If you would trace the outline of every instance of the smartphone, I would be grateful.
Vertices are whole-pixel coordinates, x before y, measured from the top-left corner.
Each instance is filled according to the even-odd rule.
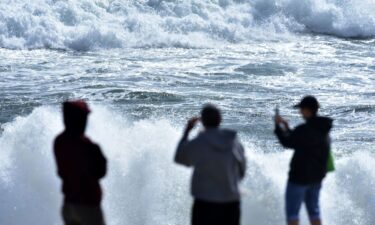
[[[280,115],[280,111],[278,106],[276,106],[275,111],[275,117],[281,116]]]
[[[280,111],[278,106],[276,106],[275,111],[275,119],[278,117],[280,117]],[[279,124],[276,124],[284,131],[288,130],[287,129],[283,123]]]

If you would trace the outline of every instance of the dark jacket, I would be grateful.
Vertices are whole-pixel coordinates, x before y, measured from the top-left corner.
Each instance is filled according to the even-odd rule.
[[[54,151],[58,169],[58,174],[62,180],[63,184],[62,189],[66,202],[80,204],[99,205],[101,201],[102,195],[101,189],[99,181],[106,173],[106,160],[101,151],[98,145],[91,142],[88,138],[83,135],[80,136],[74,135],[64,132],[56,138],[54,146]]]
[[[303,185],[321,182],[324,178],[327,172],[327,164],[330,148],[330,140],[329,133],[332,127],[332,119],[318,116],[310,119],[305,123],[300,125],[293,130],[283,130],[277,125],[275,132],[280,142],[284,147],[293,149],[295,150],[290,164],[289,181]]]

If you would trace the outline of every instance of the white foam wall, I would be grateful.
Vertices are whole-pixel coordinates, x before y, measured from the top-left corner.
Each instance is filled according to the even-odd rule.
[[[95,107],[89,121],[88,134],[92,139],[100,144],[109,161],[109,173],[102,183],[105,192],[103,204],[108,224],[113,225],[131,224],[136,225],[189,225],[189,215],[191,204],[189,189],[190,171],[173,163],[173,155],[182,127],[173,125],[167,120],[147,120],[132,122],[119,112],[108,107]],[[31,114],[4,125],[4,130],[0,137],[0,218],[0,224],[14,225],[37,224],[42,225],[61,224],[59,212],[61,203],[60,182],[57,177],[52,151],[52,139],[63,129],[59,109],[48,107],[41,107],[34,110]],[[372,154],[365,150],[356,150],[351,154],[336,159],[337,171],[329,175],[325,181],[322,196],[322,212],[325,223],[333,225],[351,224],[360,225],[372,225],[375,221],[373,213],[374,204],[375,160]],[[245,143],[249,162],[247,177],[243,185],[245,192],[243,200],[243,225],[269,225],[284,223],[283,197],[291,152],[263,153],[261,149],[249,143]],[[303,212],[303,223],[307,224],[306,216]]]

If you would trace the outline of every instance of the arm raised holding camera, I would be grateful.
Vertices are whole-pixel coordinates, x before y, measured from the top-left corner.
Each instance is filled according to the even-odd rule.
[[[292,133],[294,133],[292,129],[290,129],[289,123],[280,115],[279,110],[277,107],[275,111],[276,111],[274,119],[275,123],[275,133],[279,140],[282,145],[287,148],[292,148],[294,147],[294,143],[295,135]]]
[[[176,163],[181,164],[187,166],[191,166],[192,164],[192,152],[194,143],[193,142],[188,140],[189,135],[196,125],[200,120],[200,118],[198,117],[194,117],[190,119],[189,119],[186,125],[186,127],[184,131],[183,136],[180,141],[178,145],[177,150],[175,155],[175,159],[174,159]]]

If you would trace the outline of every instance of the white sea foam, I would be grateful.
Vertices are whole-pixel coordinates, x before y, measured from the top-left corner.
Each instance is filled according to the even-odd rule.
[[[20,49],[25,48],[56,48],[82,50],[92,50],[106,48],[139,47],[190,47],[194,48],[209,47],[231,43],[244,43],[256,40],[277,39],[282,35],[304,32],[311,32],[327,34],[342,37],[370,37],[375,35],[375,5],[373,0],[276,0],[173,0],[66,0],[1,0],[0,5],[0,47]]]
[[[188,225],[191,200],[189,194],[189,174],[188,170],[174,164],[172,160],[175,146],[180,135],[180,128],[175,127],[167,120],[147,120],[132,122],[116,111],[107,107],[94,107],[87,134],[101,145],[109,161],[109,173],[103,183],[105,193],[104,207],[108,224],[113,225],[131,224],[136,225]],[[4,130],[0,137],[0,189],[2,194],[0,204],[0,223],[16,225],[33,224],[47,225],[60,224],[59,208],[61,203],[60,183],[56,176],[52,150],[52,142],[55,135],[63,129],[59,109],[48,107],[41,107],[34,110],[31,114],[4,125]],[[322,195],[323,217],[326,224],[337,225],[347,224],[372,225],[375,221],[373,210],[375,202],[373,188],[375,184],[375,157],[366,151],[359,151],[337,158],[337,171],[329,175],[325,182]],[[282,152],[266,154],[258,147],[246,142],[249,163],[248,174],[244,186],[247,190],[243,206],[243,224],[252,225],[280,224],[284,222],[283,209],[283,195],[291,152]],[[305,214],[303,222],[307,222]]]

